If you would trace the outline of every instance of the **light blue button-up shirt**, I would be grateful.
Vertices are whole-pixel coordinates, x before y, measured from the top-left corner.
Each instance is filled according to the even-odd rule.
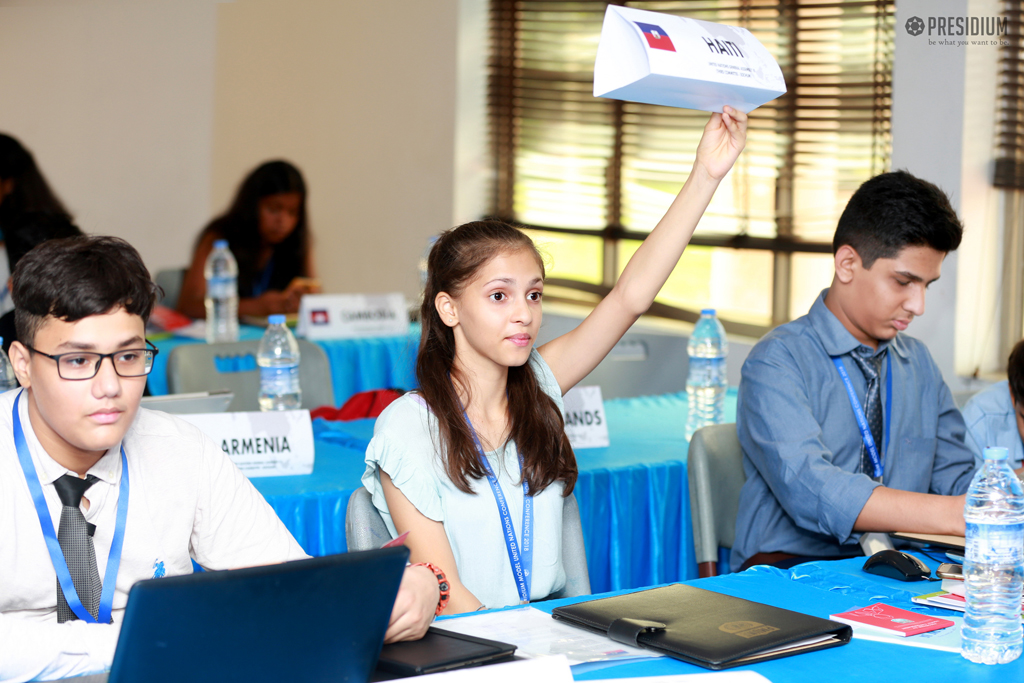
[[[747,479],[742,489],[731,563],[734,570],[757,552],[783,552],[803,556],[829,557],[861,554],[853,525],[877,483],[862,471],[862,439],[846,389],[830,357],[842,357],[860,402],[864,405],[866,381],[850,354],[861,345],[824,304],[825,289],[807,315],[773,330],[754,347],[743,366],[738,402],[737,423]],[[923,342],[899,333],[892,341],[882,341],[874,355],[888,349],[891,360],[893,394],[891,424],[884,424],[890,439],[883,457],[883,485],[894,489],[947,495],[965,493],[973,475],[976,460],[965,445],[965,424],[939,371]],[[882,363],[882,397],[885,401],[887,363]]]
[[[980,466],[983,450],[988,447],[1000,447],[1007,448],[1009,452],[1009,462],[1014,469],[1019,469],[1024,459],[1024,445],[1017,427],[1016,414],[1008,387],[1008,381],[1004,380],[993,385],[972,397],[964,408],[963,413],[967,429],[966,444],[974,453]]]

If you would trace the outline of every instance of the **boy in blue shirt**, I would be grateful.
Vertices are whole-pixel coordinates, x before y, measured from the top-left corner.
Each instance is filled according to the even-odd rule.
[[[967,428],[967,443],[980,463],[984,447],[1002,447],[1008,449],[1010,466],[1020,475],[1024,472],[1024,441],[1024,403],[1021,399],[1024,394],[1024,339],[1015,345],[1008,359],[1008,380],[996,383],[972,397],[962,411]]]
[[[938,279],[945,255],[959,246],[963,228],[943,191],[905,172],[885,173],[864,183],[851,198],[838,223],[833,242],[835,273],[832,284],[813,304],[809,314],[773,330],[753,348],[742,368],[737,423],[747,479],[741,492],[731,564],[735,571],[758,563],[787,567],[808,560],[848,557],[863,554],[859,542],[863,533],[895,531],[964,535],[963,497],[975,469],[974,457],[964,443],[965,422],[925,345],[902,333],[916,316],[924,315],[926,286]]]

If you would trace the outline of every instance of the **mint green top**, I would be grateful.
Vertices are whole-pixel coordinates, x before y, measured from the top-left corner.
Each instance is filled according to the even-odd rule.
[[[365,458],[367,467],[362,480],[393,537],[398,536],[379,482],[379,469],[386,471],[396,486],[427,518],[443,522],[463,585],[488,608],[519,604],[518,594],[510,566],[496,502],[487,480],[469,480],[475,495],[461,492],[445,475],[437,449],[438,437],[437,423],[421,396],[410,393],[393,402],[378,418]],[[566,580],[561,558],[563,483],[555,482],[534,498],[534,549],[531,600],[541,599],[562,589]],[[506,496],[517,539],[522,539],[523,489],[520,480],[520,467],[514,443],[510,441],[504,448],[486,454]],[[551,370],[535,348],[528,361],[535,373],[541,389],[554,400],[560,411],[564,411],[560,388]]]

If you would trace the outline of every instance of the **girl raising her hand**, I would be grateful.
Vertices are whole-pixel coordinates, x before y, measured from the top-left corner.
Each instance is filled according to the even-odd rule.
[[[532,240],[514,227],[495,221],[473,222],[443,233],[429,254],[427,282],[421,312],[422,334],[416,366],[420,389],[395,401],[379,417],[366,456],[367,468],[362,480],[393,536],[407,531],[412,562],[429,563],[447,574],[451,599],[438,609],[451,614],[542,599],[558,592],[566,584],[561,559],[563,497],[571,493],[577,477],[575,457],[564,431],[562,395],[593,370],[652,302],[676,265],[712,195],[745,145],[746,114],[725,106],[725,112],[713,114],[705,128],[691,173],[667,212],[627,264],[613,289],[575,330],[534,349],[541,322],[544,266]]]

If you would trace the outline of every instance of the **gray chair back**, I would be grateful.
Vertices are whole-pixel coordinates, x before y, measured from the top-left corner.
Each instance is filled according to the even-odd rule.
[[[566,576],[565,588],[550,596],[549,599],[589,595],[591,591],[578,504],[573,494],[564,499],[563,509],[562,560]],[[346,514],[346,540],[349,551],[368,550],[378,548],[390,539],[390,535],[382,518],[373,503],[370,493],[361,486],[350,497]]]
[[[227,411],[258,411],[259,368],[237,372],[220,372],[217,368],[214,358],[253,356],[254,364],[259,344],[258,340],[210,344],[187,344],[176,347],[170,353],[167,365],[169,393],[186,393],[227,389],[234,392],[234,397]],[[317,345],[304,339],[299,339],[300,361],[300,385],[302,392],[301,408],[310,409],[325,405],[334,406],[334,398],[331,371],[328,359],[323,349]]]
[[[163,291],[163,295],[160,301],[163,306],[174,309],[180,294],[181,289],[187,269],[186,268],[163,269],[156,273],[155,282],[160,286]]]
[[[691,514],[697,563],[700,577],[717,575],[718,547],[731,548],[735,540],[735,528],[741,489],[746,479],[743,467],[742,451],[734,423],[703,427],[695,432],[689,444],[687,464]]]
[[[372,497],[368,490],[361,486],[350,496],[347,507],[345,525],[346,542],[348,551],[359,551],[377,549],[390,540],[391,536],[382,517],[372,501]]]
[[[563,567],[566,574],[566,584],[562,590],[548,597],[550,599],[563,598],[587,595],[591,595],[591,587],[583,537],[582,527],[578,504],[574,494],[570,494],[563,502],[562,561]]]

